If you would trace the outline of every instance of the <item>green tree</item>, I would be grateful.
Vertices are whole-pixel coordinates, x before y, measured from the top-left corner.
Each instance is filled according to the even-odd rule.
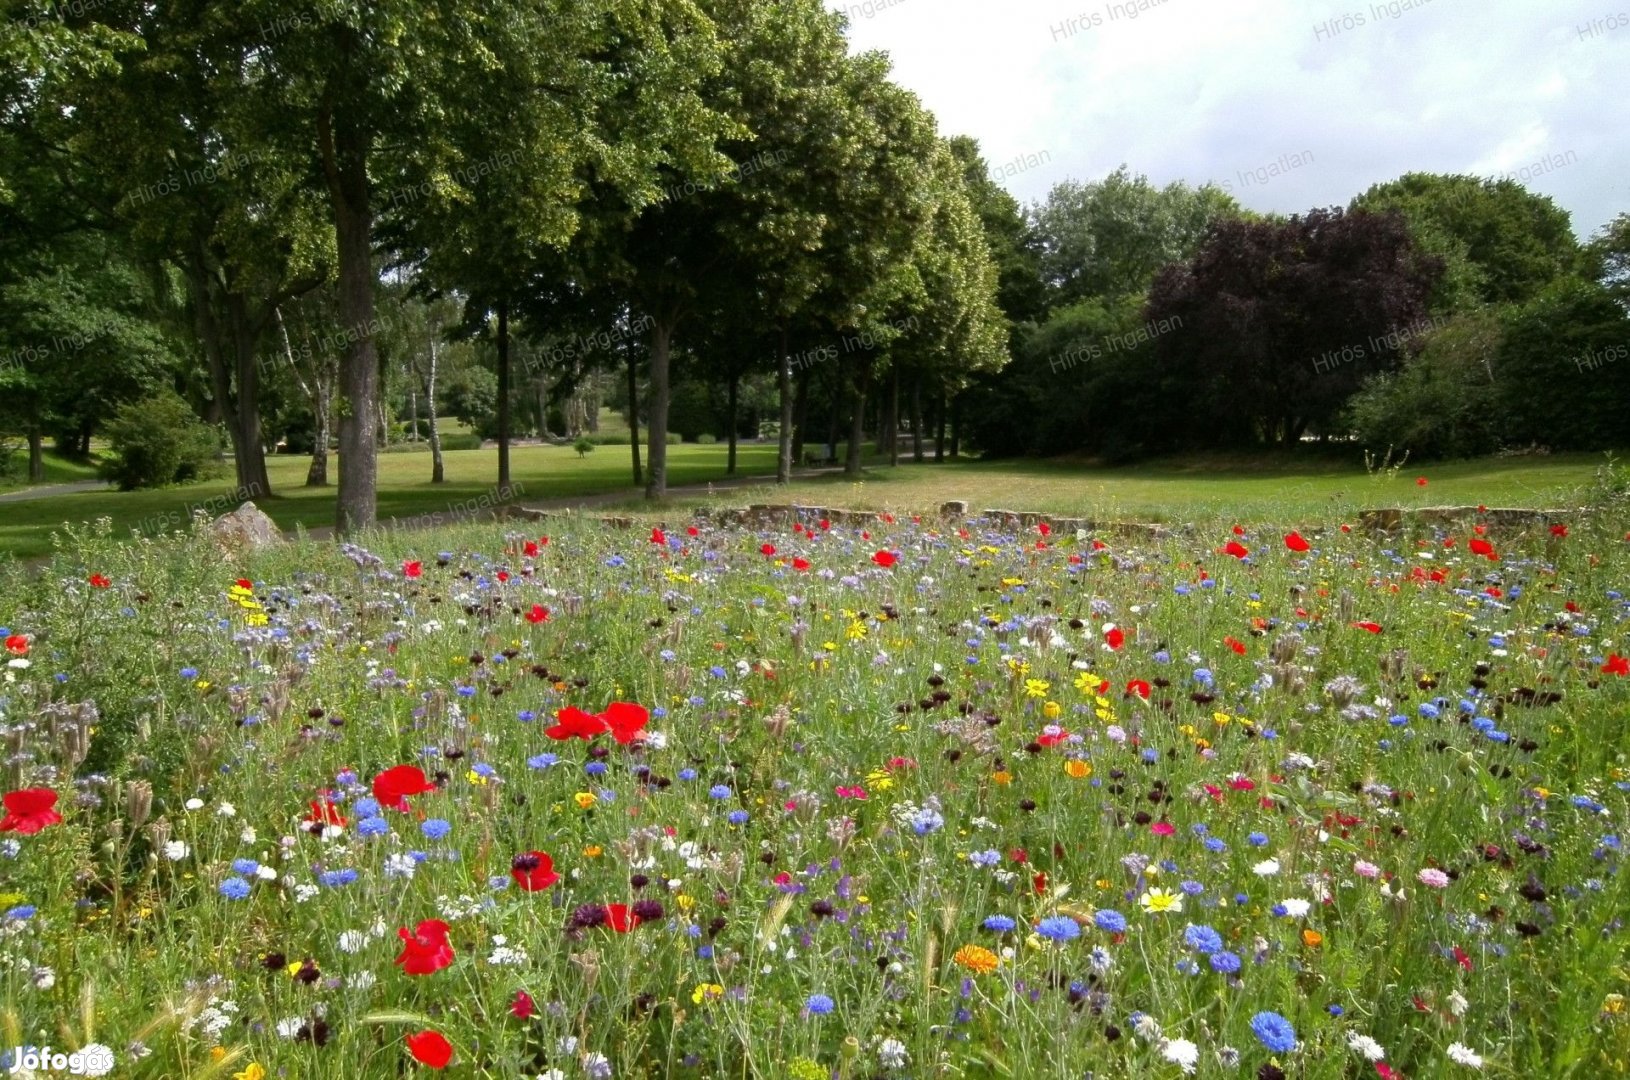
[[[1586,249],[1587,267],[1591,277],[1605,287],[1620,303],[1630,307],[1630,213],[1621,213],[1594,236]]]

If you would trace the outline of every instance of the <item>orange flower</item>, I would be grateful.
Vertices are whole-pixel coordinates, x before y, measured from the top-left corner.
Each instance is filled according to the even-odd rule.
[[[1312,929],[1303,929],[1301,934],[1303,943],[1307,948],[1318,948],[1323,943],[1323,935],[1319,932]]]
[[[990,950],[977,945],[964,945],[953,954],[953,962],[960,966],[977,974],[989,974],[997,969],[999,962],[997,955]]]
[[[1078,779],[1089,777],[1093,770],[1091,765],[1084,761],[1077,759],[1068,759],[1064,764],[1064,770],[1070,777]]]

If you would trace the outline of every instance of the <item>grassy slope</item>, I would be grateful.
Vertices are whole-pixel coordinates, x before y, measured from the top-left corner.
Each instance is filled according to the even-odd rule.
[[[46,486],[98,479],[95,462],[82,462],[62,457],[48,450],[43,456],[45,478],[40,485],[31,484],[26,480],[27,452],[14,455],[17,472],[11,480],[0,480],[0,494],[36,486]]]
[[[1242,519],[1295,524],[1347,519],[1364,507],[1463,504],[1552,507],[1576,503],[1604,459],[1595,455],[1560,455],[1542,458],[1490,459],[1411,468],[1393,477],[1370,478],[1362,468],[1321,460],[1285,463],[1252,459],[1192,459],[1113,469],[1049,462],[971,462],[869,469],[858,484],[838,476],[812,478],[780,490],[769,485],[677,499],[667,513],[705,503],[789,502],[909,511],[931,510],[944,500],[965,499],[973,510],[1004,508],[1115,520],[1181,521],[1227,513]],[[50,550],[50,532],[59,524],[110,517],[117,535],[133,528],[148,533],[184,524],[192,507],[201,505],[216,514],[232,508],[229,480],[163,491],[130,493],[90,492],[0,507],[0,551],[33,558]],[[430,458],[426,453],[381,454],[379,515],[384,518],[452,512],[491,499],[497,452],[489,450],[448,452],[446,484],[429,485]],[[607,492],[625,492],[630,510],[644,505],[631,483],[627,448],[605,445],[581,459],[568,447],[523,446],[512,450],[512,471],[522,505]],[[259,503],[283,528],[324,526],[332,523],[334,490],[302,488],[307,458],[279,457],[270,461],[275,497]],[[698,483],[724,478],[725,447],[717,445],[669,447],[670,485]],[[739,471],[750,475],[774,472],[774,446],[742,445]]]

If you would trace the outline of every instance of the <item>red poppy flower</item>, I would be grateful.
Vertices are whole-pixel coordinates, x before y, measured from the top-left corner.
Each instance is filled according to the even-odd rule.
[[[818,523],[820,528],[824,531],[830,530],[831,524],[830,520],[823,518]]]
[[[761,554],[767,557],[775,556],[776,552],[776,549],[773,544],[765,543],[760,548]]]
[[[1106,549],[1108,545],[1104,542],[1100,540],[1094,539],[1092,542],[1092,547],[1094,551],[1102,551]]]
[[[373,794],[383,807],[406,812],[410,809],[406,797],[436,791],[435,785],[428,780],[422,770],[412,765],[398,765],[385,770],[375,777],[372,786]]]
[[[528,622],[536,624],[548,621],[550,614],[549,609],[541,605],[536,604],[524,615]]]
[[[1150,684],[1144,680],[1135,679],[1128,682],[1126,688],[1126,696],[1130,696],[1135,695],[1145,700],[1149,698],[1151,691]]]
[[[248,579],[237,579],[235,583],[239,588],[246,590],[252,590],[253,586],[251,581]]]
[[[536,557],[539,552],[539,548],[536,542],[528,540],[523,547],[522,552],[525,557]]]
[[[861,535],[862,540],[870,540],[870,535],[869,531],[862,530]]]
[[[699,536],[699,529],[695,526],[689,526],[686,531],[688,536],[693,537],[693,538]]]
[[[1551,525],[1550,530],[1552,535],[1559,538],[1568,536],[1568,527],[1564,524],[1559,523]]]
[[[1423,476],[1416,479],[1416,485],[1420,487],[1428,486],[1428,479]]]
[[[25,656],[29,650],[29,639],[23,634],[10,634],[5,641],[6,652],[19,656]]]
[[[422,562],[418,560],[412,560],[403,562],[402,571],[404,576],[410,578],[419,578],[422,574]]]
[[[1294,531],[1284,536],[1284,545],[1291,551],[1301,553],[1310,550],[1310,543],[1297,532]]]
[[[886,550],[879,550],[873,554],[872,561],[877,565],[884,568],[889,568],[895,565],[897,561],[897,556],[891,552]]]
[[[809,561],[801,557],[795,557],[792,562],[793,568],[797,571],[806,571],[810,569],[811,565]]]
[[[1231,541],[1222,549],[1225,554],[1231,555],[1237,559],[1243,559],[1249,555],[1249,549],[1237,541]]]
[[[1232,528],[1232,531],[1235,536],[1242,536],[1246,533],[1244,527],[1236,523]]]
[[[500,583],[509,581],[510,576],[509,572],[505,570],[501,570],[497,572],[496,576]]]
[[[403,943],[403,949],[395,961],[408,975],[427,975],[443,969],[452,963],[455,953],[447,941],[449,928],[446,922],[436,919],[420,921],[412,932],[399,927],[398,934]]]
[[[330,826],[342,828],[347,824],[347,820],[340,811],[339,807],[331,801],[325,799],[310,802],[310,813],[306,820],[307,824]]]
[[[1614,653],[1608,659],[1601,669],[1603,673],[1624,676],[1630,676],[1630,659]]]
[[[640,917],[630,911],[628,905],[620,903],[606,904],[607,925],[618,933],[626,933],[640,925]]]
[[[1351,624],[1353,627],[1361,629],[1373,634],[1379,634],[1383,632],[1383,628],[1380,624],[1370,621],[1358,621]]]
[[[1247,651],[1246,647],[1243,643],[1231,636],[1224,638],[1224,643],[1234,652],[1240,655],[1244,655]]]
[[[111,584],[111,580],[99,573],[92,573],[89,578],[89,584],[97,588],[108,588]]]
[[[559,741],[575,737],[590,740],[607,730],[608,726],[604,719],[574,706],[566,706],[557,713],[557,723],[544,731],[549,738]]]
[[[611,732],[618,743],[625,745],[632,743],[649,721],[650,713],[645,707],[634,703],[620,702],[613,702],[596,718],[602,721]]]
[[[1048,886],[1048,879],[1046,873],[1044,872],[1037,872],[1033,877],[1032,884],[1035,894],[1039,896],[1045,894]]]
[[[1351,533],[1351,525],[1343,523],[1340,527],[1341,532],[1346,533]]]
[[[1125,635],[1123,631],[1118,627],[1112,627],[1104,632],[1104,640],[1110,649],[1117,650],[1121,648],[1124,643]]]
[[[1500,560],[1490,541],[1479,538],[1469,540],[1468,548],[1473,554],[1487,558],[1491,562]]]
[[[1039,534],[1043,537],[1047,537],[1051,534],[1052,530],[1049,524],[1045,522],[1040,522],[1037,526]]]
[[[1380,1080],[1402,1080],[1402,1074],[1397,1072],[1384,1062],[1378,1062],[1375,1062],[1375,1069]]]
[[[520,888],[529,892],[546,889],[559,881],[559,876],[553,869],[552,858],[546,853],[539,851],[534,851],[515,856],[512,861],[511,876]]]
[[[62,817],[53,809],[58,800],[58,792],[48,788],[33,788],[14,791],[4,795],[3,804],[7,813],[0,820],[0,832],[14,831],[24,835],[35,835],[48,826],[62,822]]]
[[[1039,746],[1046,747],[1052,747],[1062,742],[1069,737],[1069,731],[1061,729],[1057,734],[1044,734],[1038,737],[1036,741]]]
[[[667,543],[665,534],[661,528],[653,528],[649,540],[651,544],[664,545]]]
[[[428,1029],[408,1036],[406,1042],[411,1056],[420,1063],[432,1069],[440,1070],[447,1066],[453,1055],[453,1049],[449,1041],[439,1033]]]
[[[535,1012],[535,1004],[531,996],[525,990],[517,990],[510,1006],[510,1014],[521,1020],[528,1020]]]

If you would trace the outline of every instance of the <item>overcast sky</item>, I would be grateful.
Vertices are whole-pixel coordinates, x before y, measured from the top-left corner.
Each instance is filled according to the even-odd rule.
[[[1155,182],[1225,183],[1248,208],[1289,213],[1346,202],[1372,184],[1413,170],[1498,175],[1529,170],[1525,183],[1571,212],[1576,232],[1586,238],[1630,204],[1630,0],[1091,0],[868,0],[827,1],[851,14],[851,47],[889,52],[897,81],[919,94],[945,133],[974,135],[1005,186],[1024,203],[1038,200],[1061,179],[1098,179],[1123,163]]]

